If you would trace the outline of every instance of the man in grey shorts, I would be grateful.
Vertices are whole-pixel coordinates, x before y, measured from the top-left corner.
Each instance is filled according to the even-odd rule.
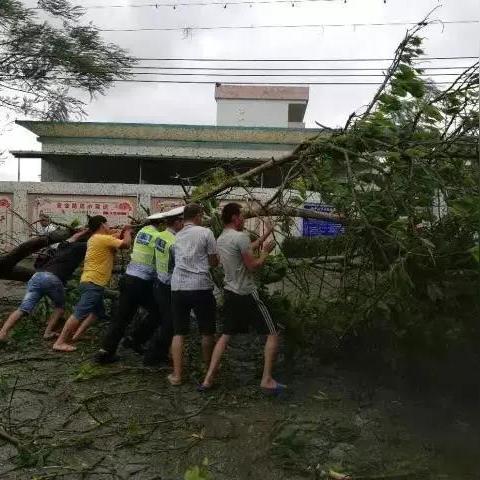
[[[188,204],[184,210],[184,228],[177,233],[174,249],[174,257],[175,265],[171,279],[172,303],[172,311],[174,335],[171,348],[173,363],[173,373],[168,376],[168,381],[173,385],[180,385],[182,381],[184,336],[188,334],[190,323],[190,311],[194,312],[202,339],[202,353],[205,366],[209,365],[214,342],[216,304],[213,292],[213,282],[209,271],[211,267],[218,266],[217,248],[214,236],[211,230],[201,226],[203,217],[203,208],[197,204]]]
[[[272,372],[274,361],[278,348],[278,329],[266,306],[259,297],[253,277],[253,272],[262,266],[275,245],[274,242],[263,243],[273,230],[269,228],[262,237],[254,242],[250,241],[249,235],[243,231],[245,221],[239,203],[229,203],[222,209],[222,220],[224,224],[224,229],[217,241],[217,247],[225,275],[224,282],[224,327],[222,335],[216,344],[212,355],[212,359],[204,381],[198,388],[201,392],[211,388],[223,354],[232,335],[247,333],[251,325],[259,335],[266,335],[266,340],[264,352],[264,369],[260,386],[265,393],[278,394],[287,387],[273,379]],[[253,250],[263,244],[259,258],[253,255]]]

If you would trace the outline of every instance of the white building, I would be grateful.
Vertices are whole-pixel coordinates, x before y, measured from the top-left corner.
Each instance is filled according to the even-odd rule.
[[[217,126],[226,126],[265,127],[290,128],[305,128],[304,117],[309,97],[309,87],[270,86],[254,85],[227,85],[217,84],[215,90],[215,98],[217,102]]]

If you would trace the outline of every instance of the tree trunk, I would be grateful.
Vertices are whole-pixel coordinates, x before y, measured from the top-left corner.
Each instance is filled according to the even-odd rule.
[[[46,235],[34,237],[19,245],[10,251],[0,256],[0,279],[21,281],[26,283],[35,272],[35,269],[16,265],[18,263],[34,253],[52,244],[65,240],[71,236],[72,232],[66,228],[61,230],[57,230]]]

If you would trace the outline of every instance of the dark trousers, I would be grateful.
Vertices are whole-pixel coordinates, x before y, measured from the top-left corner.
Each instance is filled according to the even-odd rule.
[[[129,275],[125,275],[120,283],[120,294],[117,312],[111,323],[104,339],[102,348],[108,352],[114,354],[127,328],[133,319],[139,307],[143,307],[147,312],[147,318],[138,337],[145,337],[143,341],[147,339],[155,329],[159,321],[158,309],[153,294],[153,282]],[[140,343],[144,343],[139,338]]]
[[[146,363],[154,363],[159,361],[164,362],[168,361],[169,350],[173,336],[173,323],[171,311],[171,291],[170,286],[156,280],[153,290],[153,293],[160,316],[160,326],[158,326],[151,339],[148,343],[145,352],[144,359]]]

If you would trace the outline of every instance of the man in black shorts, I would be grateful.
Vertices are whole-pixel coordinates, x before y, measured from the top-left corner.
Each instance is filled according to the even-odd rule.
[[[167,376],[171,385],[180,385],[182,381],[184,336],[188,334],[190,323],[190,311],[194,312],[202,339],[202,353],[205,366],[209,365],[214,344],[216,303],[213,293],[213,283],[209,269],[218,265],[217,248],[214,236],[211,230],[201,226],[203,217],[203,208],[197,204],[188,204],[184,210],[184,228],[177,233],[174,248],[174,260],[175,264],[171,280],[171,296],[174,333],[171,349],[173,364],[173,373]]]
[[[254,327],[257,333],[266,336],[264,355],[264,370],[260,386],[267,393],[278,394],[286,387],[272,378],[273,363],[278,349],[278,332],[277,327],[266,306],[259,297],[253,277],[253,272],[262,266],[269,254],[276,247],[274,242],[263,243],[273,229],[268,229],[263,236],[254,242],[251,242],[248,234],[243,232],[244,220],[240,205],[236,203],[229,203],[222,209],[222,220],[224,224],[224,229],[217,241],[218,251],[225,275],[224,284],[225,293],[224,300],[224,310],[225,314],[223,334],[217,342],[214,349],[210,365],[206,377],[198,389],[202,391],[211,388],[223,354],[232,335],[247,333],[250,325]],[[262,245],[260,256],[256,258],[252,251]]]

